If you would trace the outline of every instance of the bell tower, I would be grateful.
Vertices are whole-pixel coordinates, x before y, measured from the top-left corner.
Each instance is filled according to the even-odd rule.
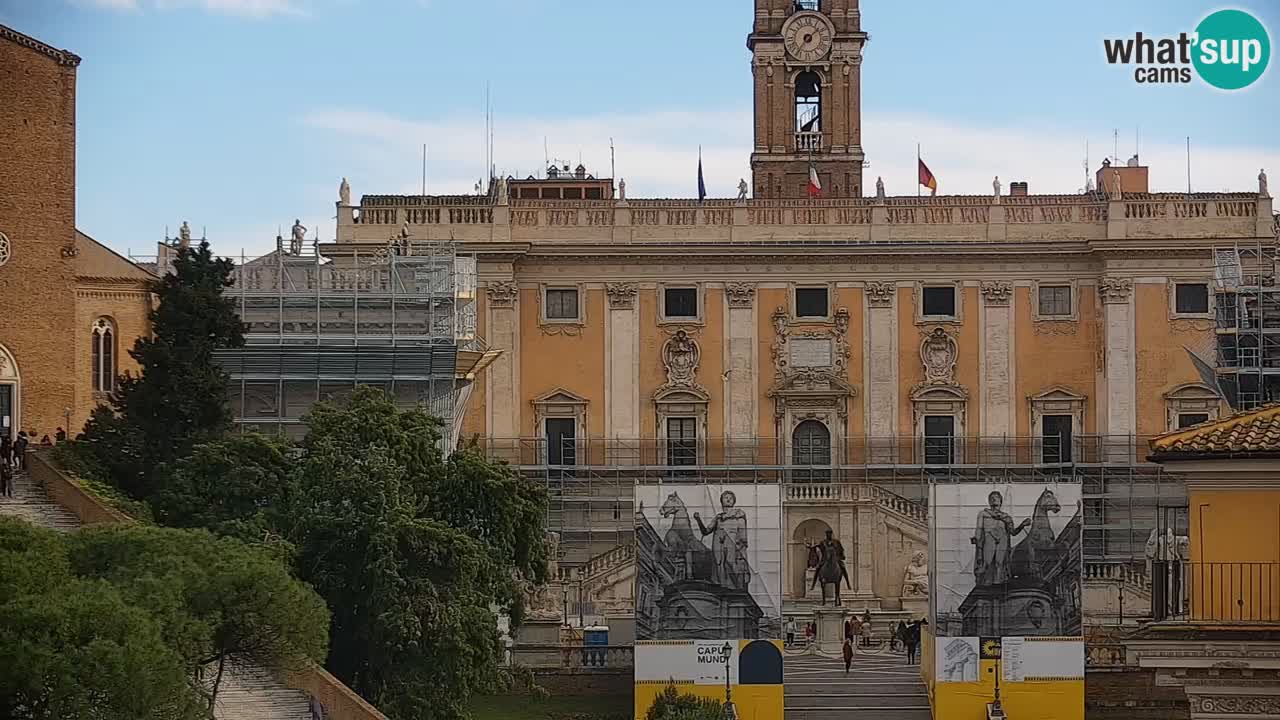
[[[753,54],[754,94],[754,151],[751,157],[754,198],[806,198],[811,161],[821,182],[822,197],[860,197],[863,193],[862,174],[864,155],[861,144],[860,73],[864,45],[870,37],[861,30],[858,0],[755,0],[755,20],[746,44]]]

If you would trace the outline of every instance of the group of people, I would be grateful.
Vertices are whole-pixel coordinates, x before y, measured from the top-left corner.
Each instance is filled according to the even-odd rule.
[[[872,614],[867,610],[860,617],[854,616],[845,621],[843,630],[842,655],[844,660],[846,674],[850,670],[857,647],[869,648],[872,644]],[[890,625],[889,641],[891,650],[901,650],[905,652],[907,664],[912,665],[919,663],[918,653],[921,640],[922,626],[929,624],[926,618],[909,623],[901,620],[896,626]],[[785,633],[784,646],[789,647],[796,645],[798,624],[794,618],[787,618],[785,625]],[[810,646],[817,638],[817,622],[811,621],[803,624],[804,646]]]
[[[14,472],[26,468],[26,454],[30,441],[25,431],[20,431],[15,438],[11,438],[7,432],[0,435],[0,496],[11,498],[14,497]]]

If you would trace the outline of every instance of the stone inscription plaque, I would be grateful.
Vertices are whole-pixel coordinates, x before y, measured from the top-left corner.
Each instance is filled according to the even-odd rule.
[[[823,368],[832,366],[832,341],[828,339],[800,338],[794,338],[789,341],[791,350],[790,365],[796,368]]]

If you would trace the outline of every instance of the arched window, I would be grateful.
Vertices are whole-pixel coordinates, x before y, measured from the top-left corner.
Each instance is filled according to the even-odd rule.
[[[97,392],[111,392],[114,388],[114,383],[116,376],[114,333],[113,323],[110,318],[100,318],[93,324],[91,342],[91,373],[93,390]]]
[[[797,152],[821,150],[821,120],[822,114],[821,79],[817,73],[806,70],[795,77],[795,120]]]
[[[792,453],[796,482],[828,480],[830,476],[831,454],[831,439],[830,432],[824,424],[816,420],[805,420],[798,425],[793,432],[792,443]]]

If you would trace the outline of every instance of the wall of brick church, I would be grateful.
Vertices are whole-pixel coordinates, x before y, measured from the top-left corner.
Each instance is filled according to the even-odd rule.
[[[21,425],[42,435],[63,424],[63,408],[77,408],[74,374],[69,370],[75,347],[73,334],[36,330],[70,328],[75,324],[74,261],[61,256],[61,250],[75,243],[75,68],[28,48],[0,39],[0,147],[0,229],[11,241],[11,258],[0,270],[0,341],[15,358],[21,377]]]
[[[93,289],[83,288],[76,293],[76,321],[73,332],[75,343],[75,380],[77,391],[69,433],[73,436],[79,431],[96,405],[107,400],[105,395],[94,392],[92,381],[92,325],[101,317],[110,318],[114,325],[115,362],[117,375],[128,373],[136,376],[141,369],[129,353],[136,339],[151,334],[148,317],[151,307],[150,294],[144,291],[125,289]]]

